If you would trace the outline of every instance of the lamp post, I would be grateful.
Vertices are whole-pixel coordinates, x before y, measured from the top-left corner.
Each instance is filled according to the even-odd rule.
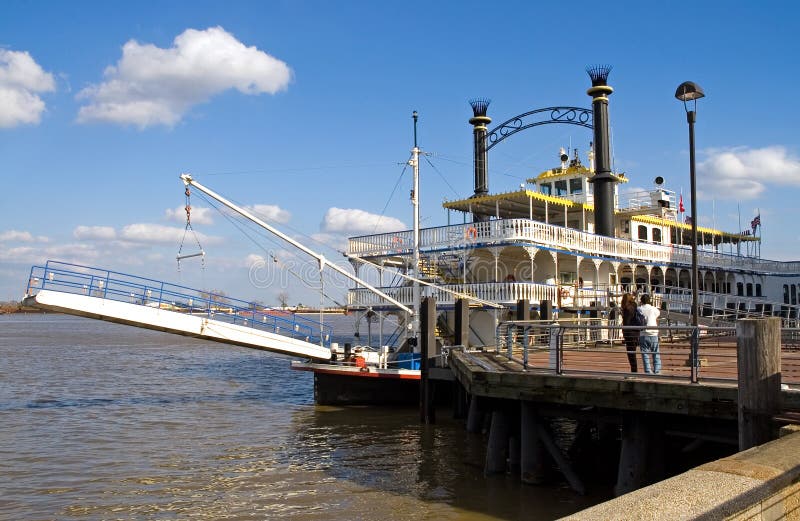
[[[705,96],[702,88],[694,82],[686,81],[679,85],[674,96],[679,100],[683,102],[687,117],[689,128],[690,169],[692,236],[692,269],[691,273],[692,295],[692,325],[696,328],[699,324],[698,272],[697,257],[698,244],[697,223],[696,183],[695,166],[695,155],[694,124],[696,120],[696,100]],[[693,102],[691,111],[687,102]]]

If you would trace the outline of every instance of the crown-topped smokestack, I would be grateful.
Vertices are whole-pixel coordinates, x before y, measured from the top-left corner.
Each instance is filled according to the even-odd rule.
[[[615,225],[614,221],[615,205],[615,188],[616,178],[611,174],[608,108],[608,97],[614,90],[606,84],[611,69],[610,65],[598,65],[585,68],[592,82],[592,87],[587,90],[587,94],[592,97],[595,166],[595,174],[590,181],[594,183],[595,233],[610,237],[615,237]]]
[[[491,100],[484,98],[476,98],[469,101],[473,111],[473,117],[468,121],[473,127],[473,134],[474,148],[473,152],[474,162],[474,193],[473,197],[479,197],[488,194],[488,160],[486,146],[487,125],[491,123],[491,118],[486,115]],[[473,214],[473,221],[485,220],[489,217],[480,217]]]
[[[491,99],[481,98],[475,98],[470,100],[468,100],[473,110],[474,117],[485,117],[487,113],[488,107],[491,102]]]
[[[594,87],[607,85],[607,79],[609,74],[612,69],[611,65],[598,65],[594,66],[586,67],[586,71],[589,75],[592,81],[592,86]]]

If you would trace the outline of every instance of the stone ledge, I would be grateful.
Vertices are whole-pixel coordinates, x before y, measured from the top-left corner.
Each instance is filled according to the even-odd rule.
[[[782,519],[800,519],[800,441],[800,433],[794,433],[758,447],[701,466],[674,477],[627,494],[564,518],[568,520],[655,520]]]

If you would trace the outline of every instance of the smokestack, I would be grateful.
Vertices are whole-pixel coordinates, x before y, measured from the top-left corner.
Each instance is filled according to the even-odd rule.
[[[608,97],[613,91],[612,87],[607,85],[607,79],[612,67],[608,65],[600,65],[586,68],[593,85],[587,91],[587,95],[592,97],[594,143],[595,167],[595,174],[590,181],[594,183],[595,233],[610,237],[615,237],[614,215],[615,207],[615,186],[616,180],[611,172],[608,106]]]
[[[474,193],[473,197],[479,197],[488,194],[488,158],[486,146],[487,125],[491,123],[491,118],[487,116],[487,110],[491,100],[487,99],[478,98],[469,101],[473,111],[473,117],[468,121],[473,127],[473,134],[474,148],[473,152],[474,160]],[[485,216],[478,216],[473,213],[473,222],[489,219]]]

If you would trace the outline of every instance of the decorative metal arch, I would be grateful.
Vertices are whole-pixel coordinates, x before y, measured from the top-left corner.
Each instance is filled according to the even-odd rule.
[[[530,111],[516,116],[502,123],[487,133],[486,140],[487,144],[485,150],[489,150],[503,140],[520,131],[533,127],[553,123],[570,124],[593,129],[593,114],[592,109],[573,107],[550,107]],[[549,119],[535,120],[531,122],[525,120],[530,116],[536,116],[543,113]]]

